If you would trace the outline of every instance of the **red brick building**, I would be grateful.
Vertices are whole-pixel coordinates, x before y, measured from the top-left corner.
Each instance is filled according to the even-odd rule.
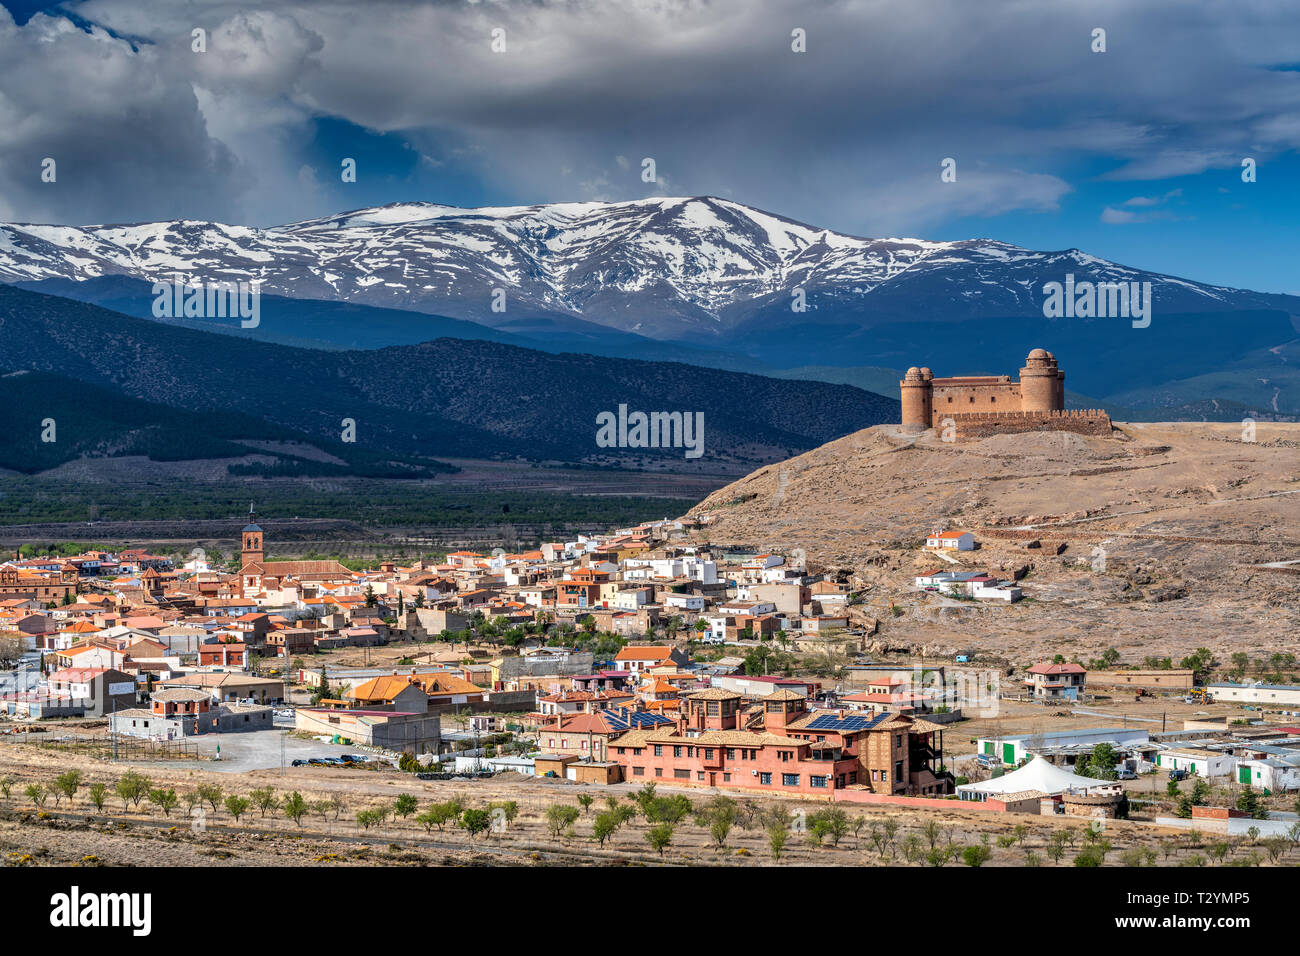
[[[625,779],[759,791],[829,796],[832,790],[861,785],[874,792],[909,794],[944,794],[952,791],[952,775],[936,769],[942,751],[933,740],[939,726],[890,713],[867,715],[836,711],[806,712],[806,698],[789,691],[779,691],[764,698],[755,709],[747,706],[742,695],[719,688],[684,697],[681,717],[675,729],[630,731],[610,740],[607,759],[623,765]]]

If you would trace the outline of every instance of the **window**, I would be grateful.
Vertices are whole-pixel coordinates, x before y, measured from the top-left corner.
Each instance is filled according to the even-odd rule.
[[[657,777],[662,777],[663,773],[662,772],[662,768],[656,766],[654,775]]]
[[[896,736],[895,741],[895,746],[900,749],[903,745],[903,738],[901,734]]]
[[[617,747],[616,750],[617,754],[622,755],[625,753],[625,749],[622,747]]]
[[[888,782],[888,770],[880,770],[880,782]]]
[[[782,785],[789,787],[797,787],[799,784],[799,774],[782,773]]]
[[[663,747],[660,745],[654,745],[653,750],[654,756],[663,756]]]
[[[902,781],[903,777],[903,765],[902,761],[895,762],[895,782]]]
[[[759,781],[761,785],[770,785],[772,781],[772,774],[767,772],[763,772],[759,774]]]
[[[736,752],[735,748],[725,748],[725,756],[727,760],[736,760]]]
[[[644,776],[644,772],[645,768],[640,766],[635,766],[631,769],[634,776]]]
[[[697,781],[703,781],[705,778],[705,774],[701,771],[697,771],[696,776]]]
[[[711,761],[714,759],[714,748],[704,748],[704,759]]]
[[[857,782],[857,771],[850,771],[848,777],[848,781],[850,785],[855,785]]]
[[[827,784],[827,776],[822,776],[812,775],[810,778],[810,786],[814,788],[826,788]]]
[[[674,769],[674,779],[689,779],[690,773],[688,769]]]
[[[673,757],[681,757],[683,749],[681,746],[673,746]]]
[[[724,772],[723,777],[723,782],[730,782],[731,778],[731,774]]]
[[[639,756],[643,753],[643,748],[638,747],[633,749],[633,755]]]

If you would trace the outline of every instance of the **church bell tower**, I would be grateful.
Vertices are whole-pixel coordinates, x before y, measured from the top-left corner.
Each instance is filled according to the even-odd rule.
[[[257,525],[253,505],[250,501],[248,524],[242,530],[242,565],[246,567],[251,564],[261,564],[264,560],[264,534],[262,529]]]

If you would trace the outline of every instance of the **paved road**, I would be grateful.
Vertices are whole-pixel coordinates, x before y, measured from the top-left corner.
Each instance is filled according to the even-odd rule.
[[[212,757],[220,746],[220,759],[202,763],[202,769],[219,772],[238,773],[257,770],[278,768],[282,766],[282,739],[283,743],[283,764],[290,770],[293,759],[334,756],[349,753],[361,755],[365,752],[352,747],[296,738],[278,729],[203,735],[187,738],[187,742],[195,744],[201,755]]]

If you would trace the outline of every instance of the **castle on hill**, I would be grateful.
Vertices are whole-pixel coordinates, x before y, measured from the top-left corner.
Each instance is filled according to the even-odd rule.
[[[917,431],[933,428],[955,438],[978,438],[1003,433],[1034,431],[1066,431],[1084,434],[1110,436],[1111,424],[1108,414],[1100,409],[1066,410],[1064,406],[1064,374],[1052,353],[1036,347],[1029,354],[1017,382],[1008,375],[935,378],[929,368],[910,367],[900,383],[901,423],[906,430]]]

